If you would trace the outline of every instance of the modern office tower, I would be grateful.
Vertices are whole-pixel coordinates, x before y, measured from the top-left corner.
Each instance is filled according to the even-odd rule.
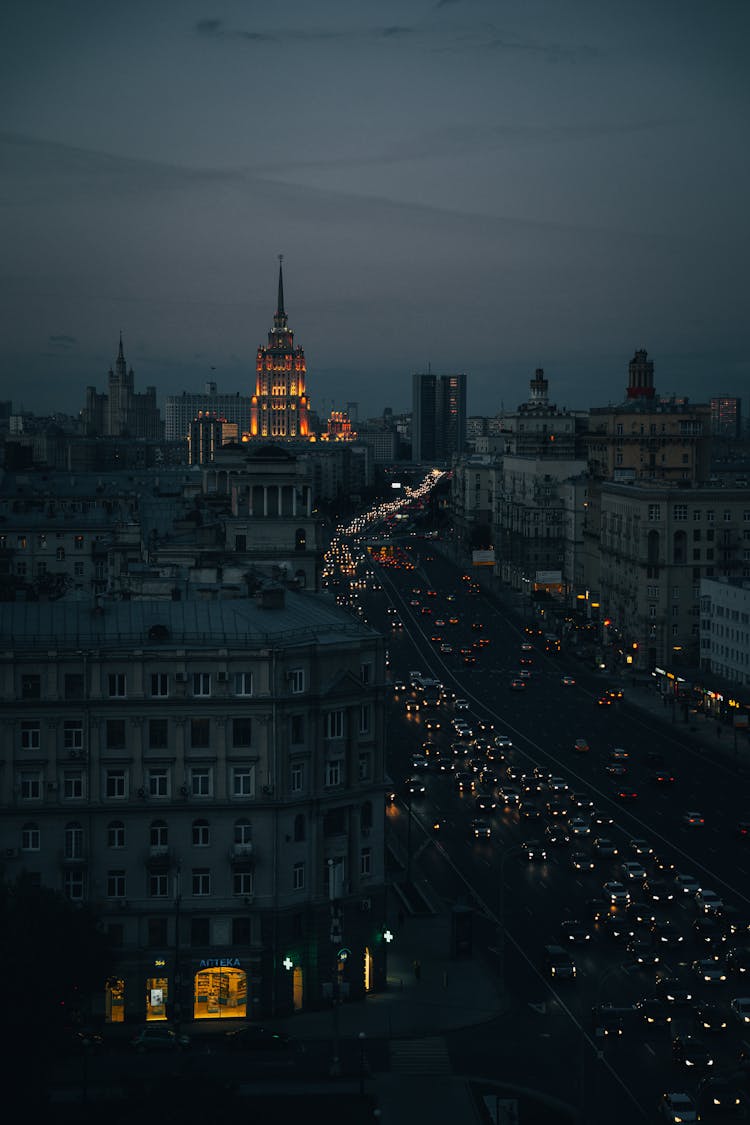
[[[204,394],[184,392],[179,395],[166,396],[165,405],[165,431],[167,441],[186,440],[192,422],[201,415],[214,415],[236,425],[239,434],[245,433],[249,429],[251,400],[249,395],[222,393],[217,391],[217,382],[211,380],[205,384]]]
[[[418,463],[448,463],[453,455],[463,452],[466,442],[466,377],[465,373],[436,375],[429,372],[413,374],[412,441],[412,460]]]
[[[159,439],[164,439],[164,427],[156,401],[156,387],[147,387],[145,393],[136,393],[134,389],[134,373],[132,367],[128,368],[124,356],[122,337],[120,333],[118,353],[114,369],[110,368],[108,375],[108,392],[99,394],[92,385],[86,388],[86,404],[82,412],[82,421],[85,427],[99,436]]]
[[[187,434],[188,448],[188,464],[207,464],[215,459],[216,451],[226,444],[239,442],[238,425],[217,414],[206,414],[201,412],[189,425]]]
[[[740,438],[741,429],[741,399],[735,397],[722,395],[709,398],[711,430],[713,436],[732,439]]]
[[[252,441],[260,439],[279,441],[306,438],[310,430],[309,403],[306,391],[306,368],[304,352],[301,346],[294,347],[294,334],[288,326],[288,319],[284,306],[282,259],[280,254],[277,308],[266,346],[259,346],[256,359],[256,388],[251,400],[249,433],[243,435],[243,439]]]

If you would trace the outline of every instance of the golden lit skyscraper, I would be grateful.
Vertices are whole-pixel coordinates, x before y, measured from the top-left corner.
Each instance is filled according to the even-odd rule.
[[[289,328],[284,306],[282,259],[280,254],[277,307],[272,328],[268,335],[268,347],[258,347],[256,363],[256,388],[251,400],[250,419],[250,433],[242,436],[244,440],[270,439],[277,440],[307,438],[309,429],[309,404],[306,392],[306,367],[303,348],[294,346],[294,334]]]

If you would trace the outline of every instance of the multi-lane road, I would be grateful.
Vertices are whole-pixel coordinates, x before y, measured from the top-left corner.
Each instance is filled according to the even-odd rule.
[[[666,1090],[686,1090],[695,1096],[702,1074],[737,1072],[742,1041],[750,1039],[750,1025],[742,1025],[731,1012],[730,999],[750,994],[750,975],[729,967],[726,981],[705,983],[694,970],[693,961],[750,945],[750,851],[735,829],[749,808],[748,783],[723,761],[711,761],[680,741],[679,730],[630,705],[626,697],[606,708],[596,703],[604,688],[617,686],[576,665],[566,652],[548,657],[539,637],[528,637],[518,616],[470,592],[458,569],[430,545],[420,544],[417,570],[378,570],[380,589],[362,595],[369,622],[389,633],[390,673],[394,683],[418,669],[469,702],[468,721],[489,720],[513,741],[504,761],[491,762],[502,786],[508,765],[528,774],[536,767],[564,780],[570,792],[591,800],[606,823],[563,846],[547,843],[548,860],[529,862],[521,846],[527,839],[545,840],[550,784],[526,798],[539,806],[541,817],[527,820],[515,804],[479,814],[474,800],[483,787],[459,793],[453,771],[422,770],[426,793],[409,797],[404,782],[412,773],[411,757],[427,739],[446,749],[457,739],[450,727],[454,705],[447,699],[439,708],[441,730],[427,731],[425,711],[406,713],[406,703],[420,692],[395,693],[389,707],[389,766],[398,798],[390,823],[402,853],[408,843],[434,893],[448,902],[464,901],[475,907],[475,946],[495,963],[504,985],[502,1009],[491,1028],[454,1035],[450,1045],[456,1069],[544,1091],[576,1107],[586,1121],[628,1122],[657,1119],[658,1100]],[[662,860],[716,891],[736,911],[733,935],[725,918],[718,926],[728,937],[710,947],[694,930],[699,911],[693,896],[678,890],[671,905],[648,903],[639,879],[625,880],[619,864],[640,859],[649,876],[675,885],[673,872],[657,870],[652,856],[637,857],[629,841],[643,838]],[[608,935],[592,904],[609,880],[626,881],[633,902],[645,902],[657,920],[670,920],[674,933],[668,942],[655,942],[646,923],[633,921],[636,911],[619,912],[638,938],[656,946],[658,965],[638,966],[623,940]],[[667,1003],[668,1025],[650,1025],[639,1013],[624,1021],[620,1038],[598,1036],[591,1009],[607,1002],[627,1007],[658,992],[657,972],[678,976],[693,994],[693,1005]],[[591,939],[568,947],[577,969],[575,980],[550,980],[544,946],[563,943],[561,925],[566,919],[584,922]],[[692,1068],[674,1062],[672,1038],[688,1031],[701,1036],[714,1060],[712,1068]],[[698,1024],[696,1004],[715,1001],[727,1015],[728,1029],[704,1034]],[[509,684],[520,667],[521,643],[532,643],[526,688],[514,691]],[[597,835],[610,837],[619,851],[615,859],[599,859],[592,843]],[[478,814],[491,821],[492,837],[475,840],[469,826]],[[570,854],[579,849],[595,858],[592,872],[574,870]],[[458,653],[480,637],[490,642],[476,651],[476,665],[466,666]],[[625,775],[610,773],[612,749],[626,749]],[[699,810],[706,823],[689,825],[684,814]],[[572,748],[577,737],[586,739],[591,750],[579,754]],[[660,766],[675,782],[654,780]],[[620,799],[617,789],[633,790],[638,796]],[[407,833],[409,803],[413,822]],[[750,1105],[747,1087],[741,1097]]]

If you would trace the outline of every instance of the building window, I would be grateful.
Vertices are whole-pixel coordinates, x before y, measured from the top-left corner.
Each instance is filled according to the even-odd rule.
[[[660,521],[661,517],[661,510],[659,504],[648,504],[648,520],[652,522]]]
[[[41,798],[41,790],[42,780],[41,771],[24,771],[21,773],[20,784],[21,790],[20,795],[22,800],[37,800]]]
[[[302,792],[304,784],[304,763],[300,762],[293,762],[290,767],[290,791],[294,793]]]
[[[168,847],[168,826],[166,822],[162,820],[156,820],[151,823],[149,830],[149,847],[159,849]]]
[[[235,673],[235,695],[240,696],[253,696],[253,677],[251,672],[247,671]]]
[[[368,847],[362,849],[360,853],[360,877],[369,877],[372,873],[372,856],[371,849]]]
[[[64,721],[64,748],[67,750],[80,751],[83,747],[83,723],[80,719]]]
[[[126,698],[126,673],[110,673],[108,676],[108,694],[110,698]]]
[[[23,674],[21,677],[21,696],[22,700],[37,700],[41,698],[41,677],[37,674]]]
[[[207,718],[192,718],[190,721],[190,744],[192,749],[207,749],[210,745],[210,720]]]
[[[371,706],[367,703],[360,704],[359,715],[359,735],[366,735],[370,733],[371,713]]]
[[[252,720],[248,717],[241,717],[232,719],[232,744],[234,748],[249,748],[252,743]]]
[[[301,842],[305,841],[306,835],[306,822],[305,815],[299,812],[294,819],[293,838],[295,842]]]
[[[292,870],[292,889],[295,891],[300,891],[305,889],[305,862],[294,862]]]
[[[117,821],[109,823],[107,827],[107,846],[110,848],[125,848],[125,827],[123,822]]]
[[[655,618],[657,613],[657,607],[654,605],[649,605],[648,610],[648,614],[649,618]]]
[[[65,674],[63,683],[64,687],[64,697],[67,701],[84,699],[84,678],[82,674],[75,673],[71,674]]]
[[[209,869],[199,868],[192,870],[192,894],[196,897],[204,897],[211,895],[211,875]]]
[[[233,873],[233,894],[236,896],[251,896],[254,892],[254,871],[250,868],[243,868],[241,869],[235,869]]]
[[[156,949],[164,949],[167,944],[167,919],[160,917],[147,919],[147,944],[149,948]]]
[[[372,677],[372,662],[361,663],[360,670],[361,679],[363,684],[370,684]]]
[[[332,786],[337,786],[341,784],[341,761],[337,759],[327,761],[325,768],[325,785],[329,787]]]
[[[726,523],[732,522],[732,514],[731,510],[723,510],[723,521]]]
[[[84,539],[83,535],[75,535],[74,540],[74,549],[80,551],[84,550]]]
[[[706,516],[707,522],[712,523],[715,521],[715,510],[706,510]]]
[[[74,577],[83,577],[85,570],[84,563],[77,560],[74,564]]]
[[[63,774],[63,796],[67,799],[80,799],[84,797],[83,786],[83,773],[79,770],[65,770]]]
[[[255,778],[255,771],[254,766],[237,766],[232,769],[232,796],[245,798],[254,796],[255,788],[254,780]]]
[[[124,719],[111,719],[106,721],[105,732],[106,748],[110,750],[124,750],[126,747],[126,727]]]
[[[686,504],[677,504],[673,506],[673,517],[674,521],[687,521],[688,515],[688,508]]]
[[[166,673],[152,673],[150,679],[152,697],[167,697],[169,693],[169,675]]]
[[[125,770],[119,769],[111,769],[106,771],[105,780],[105,794],[107,798],[124,798],[126,795],[126,775]]]
[[[65,549],[62,547],[58,547],[56,550],[56,561],[65,561]]]
[[[40,750],[40,722],[36,720],[21,722],[21,746],[22,750]]]
[[[150,719],[148,727],[148,743],[150,749],[166,749],[168,746],[168,720],[162,718],[158,719]]]
[[[66,898],[70,901],[78,902],[83,901],[85,893],[84,873],[79,870],[69,870],[64,871],[63,880],[63,892]]]
[[[196,697],[209,697],[211,694],[211,677],[210,673],[200,672],[193,674],[193,695]]]
[[[242,819],[234,822],[233,840],[236,845],[248,845],[252,844],[252,828],[251,824],[248,820]]]
[[[196,847],[206,847],[210,846],[210,826],[208,821],[204,819],[198,819],[192,822],[192,844]]]
[[[292,744],[302,744],[305,740],[305,716],[301,714],[296,714],[291,716],[290,729],[290,740]]]
[[[358,776],[360,781],[370,780],[372,775],[372,754],[368,752],[359,753],[358,760]]]
[[[167,768],[150,768],[148,771],[148,788],[149,796],[157,798],[169,797],[169,776]]]
[[[123,870],[111,870],[107,872],[107,897],[111,899],[124,899],[126,896],[126,872]]]
[[[298,694],[305,691],[305,676],[304,669],[299,668],[290,670],[289,675],[290,689],[293,694]]]
[[[168,875],[165,873],[149,874],[148,887],[149,897],[156,898],[166,898],[168,895]]]
[[[340,739],[344,737],[344,711],[340,709],[325,712],[325,729],[324,734],[326,739]]]
[[[33,823],[27,823],[23,825],[21,832],[21,848],[25,851],[40,851],[40,830],[37,824]]]
[[[197,797],[210,797],[212,792],[212,776],[211,769],[206,767],[199,767],[197,768],[192,768],[190,772],[191,792],[192,796]]]

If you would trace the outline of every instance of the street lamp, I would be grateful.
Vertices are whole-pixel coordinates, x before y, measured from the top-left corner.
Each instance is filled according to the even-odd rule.
[[[365,1070],[365,1045],[366,1035],[363,1031],[358,1034],[359,1050],[359,1093],[360,1097],[364,1096]]]

